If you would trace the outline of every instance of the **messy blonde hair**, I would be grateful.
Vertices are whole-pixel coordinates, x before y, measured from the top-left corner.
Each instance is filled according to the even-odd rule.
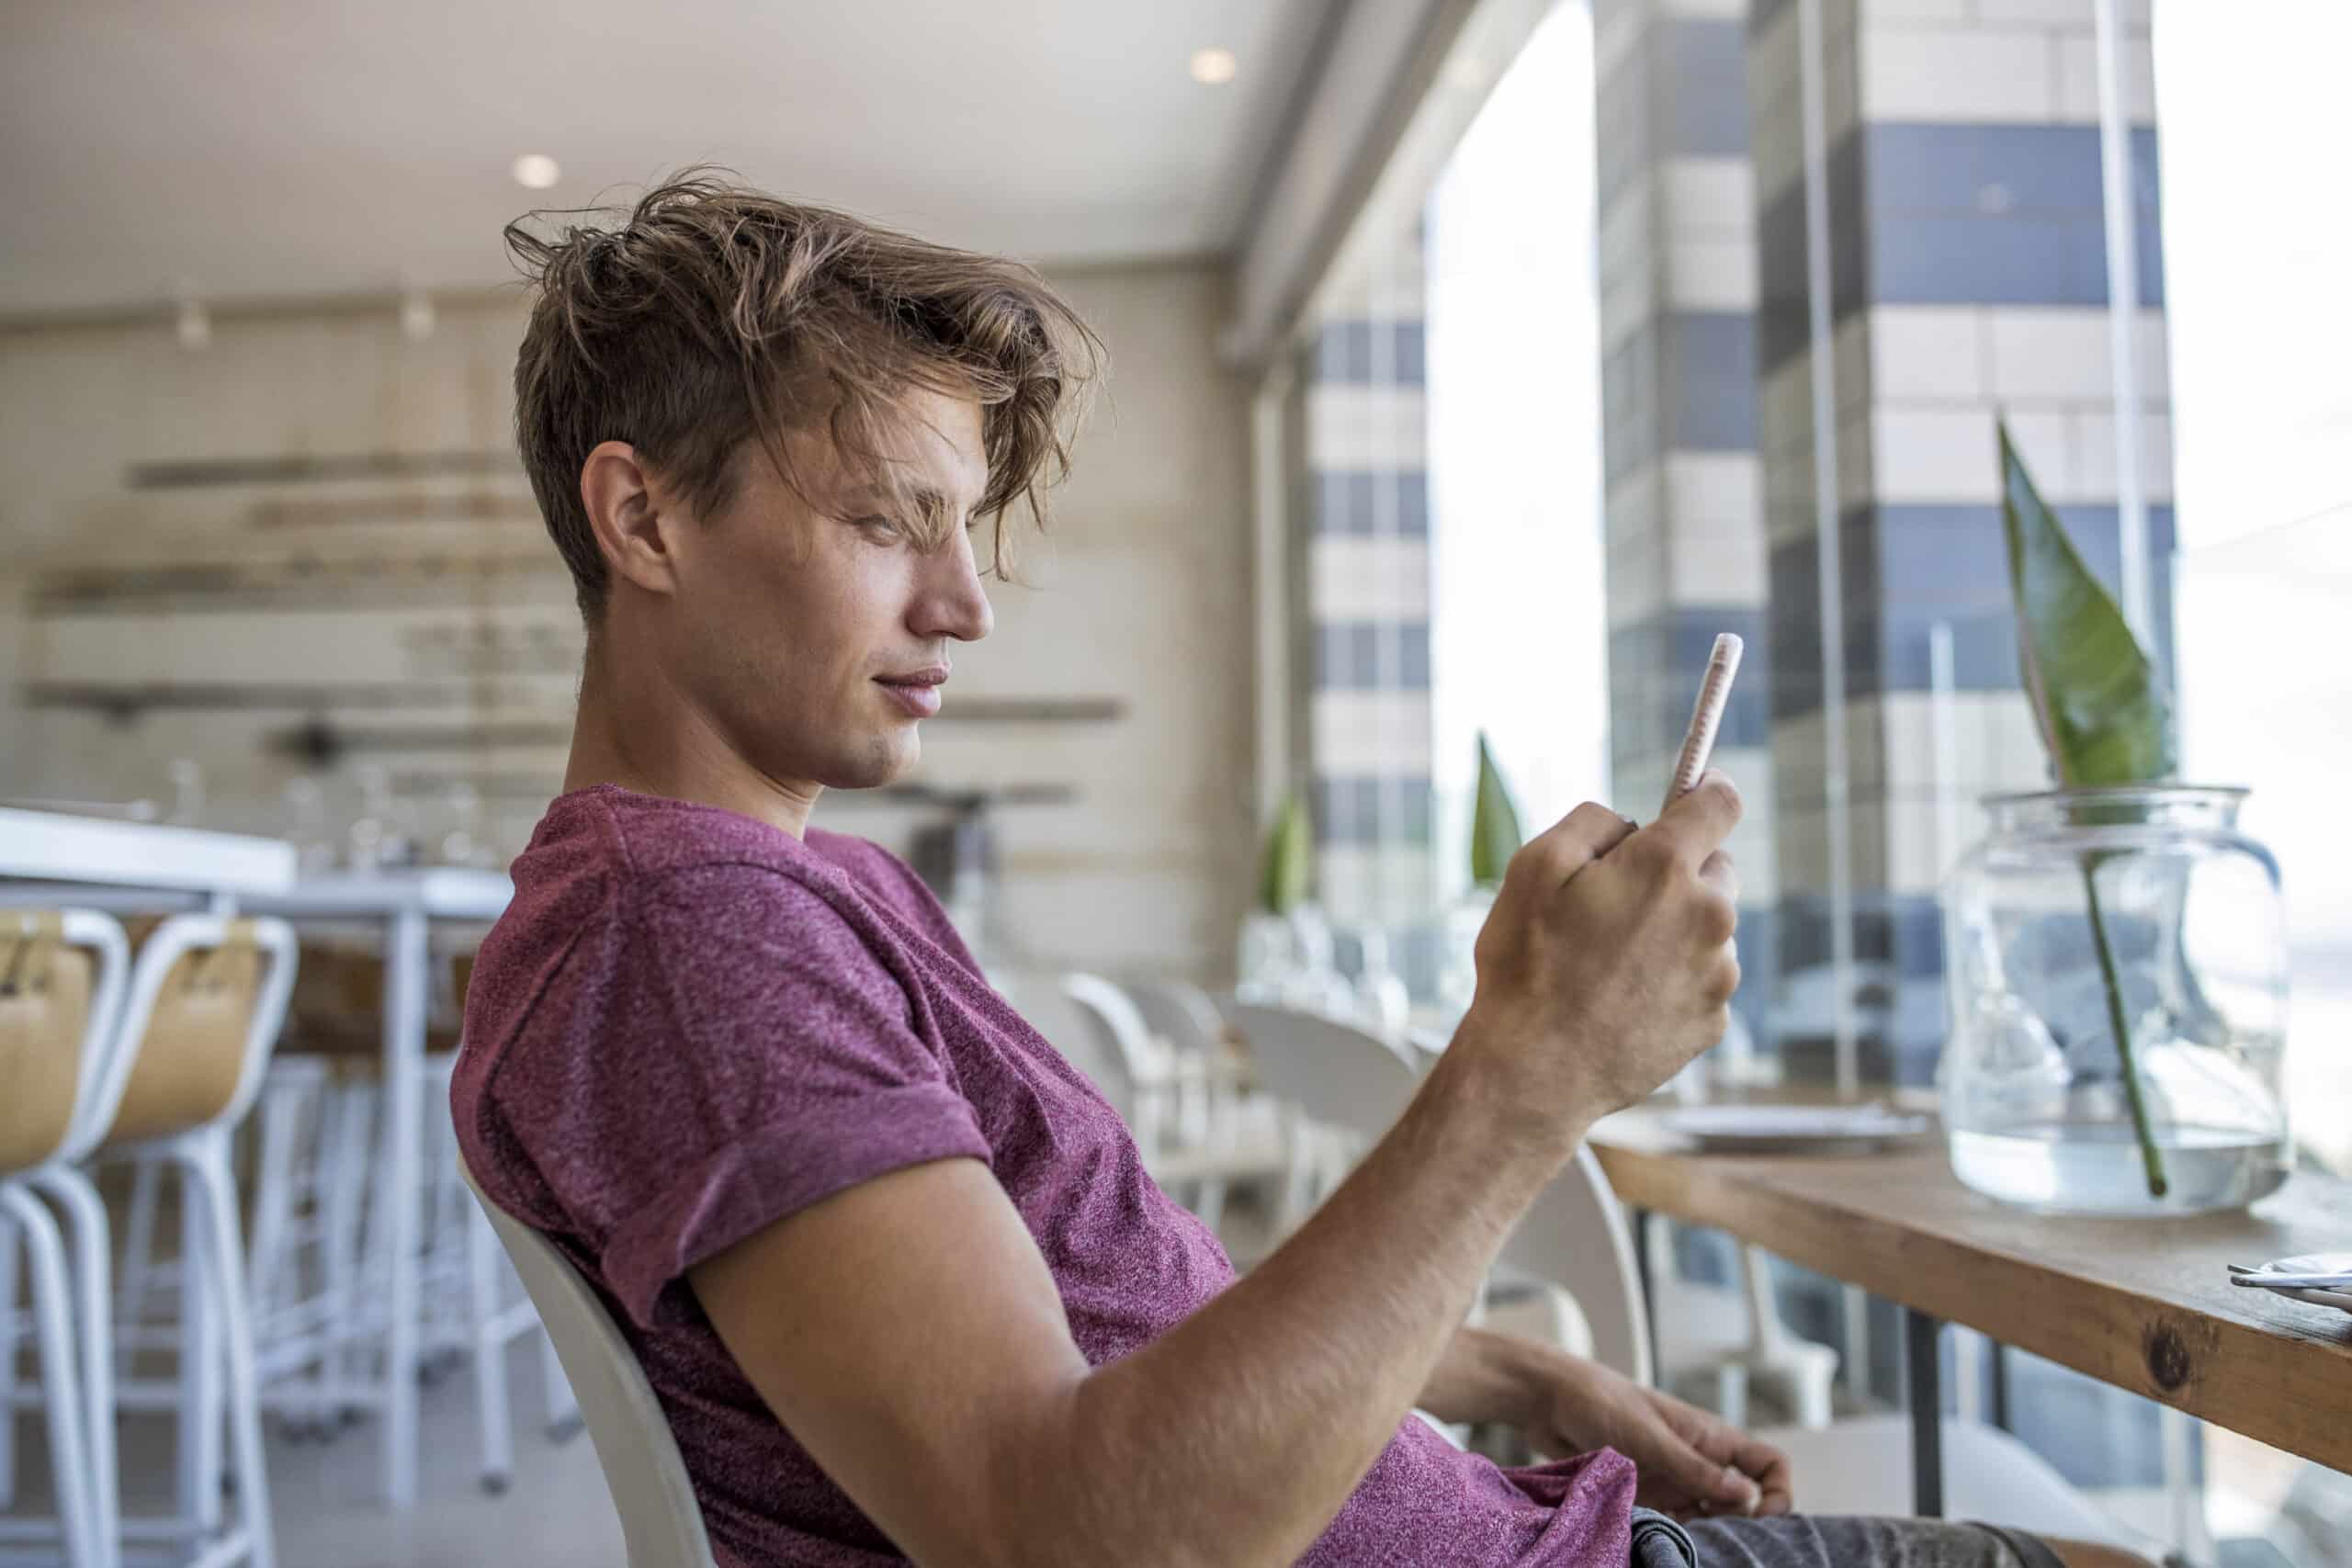
[[[631,208],[535,213],[505,228],[505,242],[537,296],[514,369],[516,440],[549,532],[573,578],[581,610],[594,626],[607,594],[606,571],[579,491],[586,456],[604,440],[627,441],[705,517],[729,502],[746,446],[755,441],[795,492],[807,499],[784,436],[821,426],[843,465],[881,491],[919,547],[937,547],[958,521],[908,488],[889,457],[907,391],[939,390],[979,401],[989,481],[976,514],[997,522],[991,561],[1000,573],[1007,567],[1004,514],[1017,503],[1042,527],[1047,490],[1067,473],[1075,425],[1104,357],[1099,338],[1032,269],[1008,260],[938,246],[827,209],[780,200],[706,170],[688,170],[648,193]]]

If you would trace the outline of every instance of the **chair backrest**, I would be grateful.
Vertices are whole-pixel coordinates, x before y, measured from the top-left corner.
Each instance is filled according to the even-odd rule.
[[[460,1158],[459,1172],[487,1216],[527,1291],[576,1396],[622,1527],[629,1568],[717,1568],[690,1478],[659,1400],[632,1351],[591,1286],[548,1240],[490,1202]]]
[[[1575,1300],[1591,1332],[1593,1359],[1647,1386],[1654,1381],[1655,1369],[1643,1287],[1629,1223],[1590,1147],[1579,1145],[1574,1159],[1543,1190],[1503,1246],[1498,1264],[1563,1288]]]
[[[1595,1359],[1646,1384],[1652,1380],[1654,1364],[1631,1228],[1600,1164],[1589,1148],[1579,1147],[1576,1156],[1538,1196],[1502,1249],[1498,1262],[1564,1289],[1575,1301],[1591,1330]],[[1377,1139],[1393,1123],[1418,1086],[1417,1074],[1380,1035],[1346,1022],[1286,1010],[1235,1001],[1225,1013],[1251,1045],[1260,1080],[1271,1093],[1299,1102],[1310,1117]]]
[[[1374,1032],[1347,1021],[1284,1008],[1237,1001],[1226,1006],[1226,1016],[1250,1046],[1255,1077],[1266,1091],[1300,1106],[1311,1120],[1344,1129],[1374,1142],[1395,1123],[1418,1087],[1419,1071],[1399,1050]]]
[[[1169,977],[1154,976],[1126,980],[1122,985],[1152,1033],[1182,1050],[1215,1054],[1222,1045],[1226,1023],[1210,994],[1193,982]]]
[[[129,970],[128,941],[119,921],[93,909],[0,908],[0,1080],[9,1090],[0,1108],[0,1172],[20,1170],[77,1155],[102,1089]]]
[[[133,962],[112,1048],[87,1133],[89,1143],[130,1144],[212,1125],[235,1125],[258,1094],[266,1064],[286,1017],[297,967],[297,942],[291,928],[283,919],[194,913],[168,917],[146,938]]]
[[[1101,1087],[1131,1123],[1143,1126],[1142,1102],[1167,1087],[1170,1076],[1166,1047],[1155,1038],[1140,1010],[1122,987],[1097,975],[1070,971],[1060,978],[1060,992],[1080,1010],[1095,1039],[1095,1061],[1105,1080]]]

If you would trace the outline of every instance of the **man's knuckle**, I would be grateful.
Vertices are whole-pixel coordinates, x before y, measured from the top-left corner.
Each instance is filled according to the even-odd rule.
[[[1712,946],[1730,942],[1737,931],[1737,914],[1736,903],[1720,893],[1711,890],[1710,895],[1702,902],[1701,927],[1702,934]]]

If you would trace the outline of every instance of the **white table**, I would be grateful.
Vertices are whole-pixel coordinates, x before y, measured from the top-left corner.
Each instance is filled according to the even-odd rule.
[[[364,920],[382,924],[386,978],[382,1023],[382,1072],[390,1121],[390,1168],[379,1174],[390,1183],[388,1321],[384,1387],[379,1393],[384,1415],[384,1500],[396,1510],[409,1508],[416,1500],[418,1457],[417,1372],[420,1316],[417,1245],[422,1223],[420,1197],[423,1153],[422,1087],[430,980],[428,934],[433,920],[481,923],[497,919],[512,898],[513,885],[504,872],[432,867],[306,876],[284,891],[248,897],[247,908],[294,920]]]
[[[297,854],[293,845],[277,839],[0,807],[0,877],[85,886],[90,885],[171,890],[229,897],[285,892],[296,882]]]
[[[500,917],[513,895],[504,873],[440,866],[297,877],[297,852],[289,843],[266,838],[14,808],[0,808],[0,895],[11,899],[150,909],[201,903],[226,913],[238,908],[299,921],[333,920],[382,925],[386,972],[382,1042],[384,1086],[390,1107],[391,1169],[379,1174],[390,1183],[386,1383],[379,1395],[385,1416],[384,1497],[396,1509],[413,1506],[417,1486],[418,1243],[423,1132],[421,1096],[429,983],[428,931],[433,920],[486,923]]]

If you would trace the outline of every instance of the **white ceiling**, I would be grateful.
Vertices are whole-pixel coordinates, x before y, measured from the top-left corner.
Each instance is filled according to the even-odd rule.
[[[944,241],[1061,263],[1223,253],[1231,246],[1332,0],[6,0],[0,28],[0,315],[160,302],[185,286],[209,299],[484,286],[509,279],[499,229],[530,206],[581,206],[690,162],[717,161],[776,192],[836,204]],[[1191,80],[1189,56],[1207,45],[1233,50],[1241,71],[1222,88]],[[562,183],[544,193],[517,186],[508,165],[526,151],[559,159]]]

